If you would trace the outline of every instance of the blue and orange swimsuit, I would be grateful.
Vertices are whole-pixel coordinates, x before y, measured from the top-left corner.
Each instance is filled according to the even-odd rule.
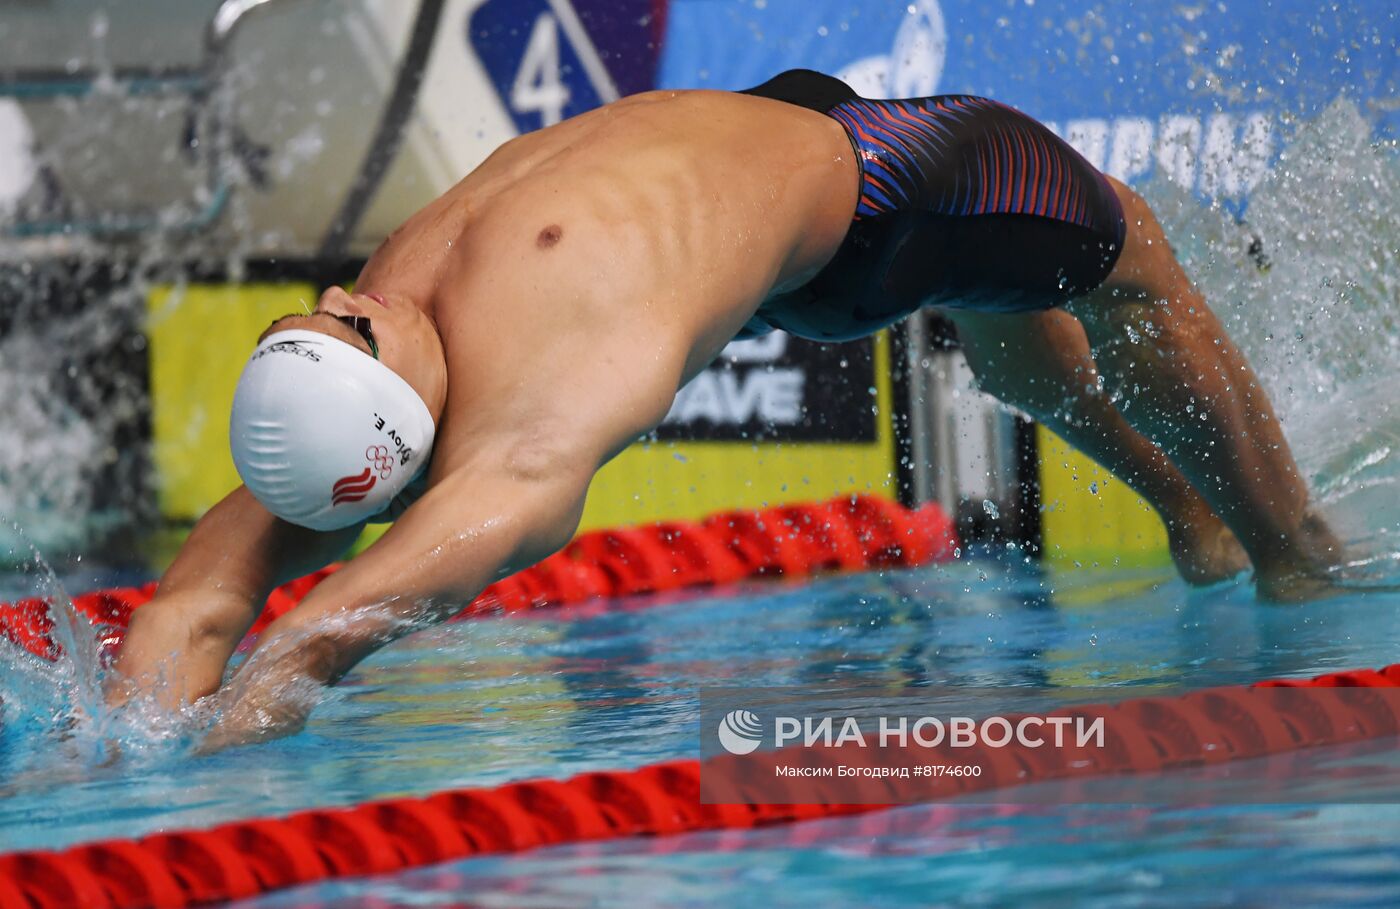
[[[861,193],[847,238],[830,263],[808,285],[766,301],[741,336],[751,336],[776,328],[820,341],[861,337],[899,320],[925,305],[1011,313],[1049,308],[1098,288],[1109,275],[1122,249],[1126,228],[1121,205],[1107,178],[1064,141],[1035,120],[996,101],[964,94],[904,100],[863,100],[840,80],[811,71],[794,69],[744,93],[788,102],[829,115],[846,129],[861,169]]]

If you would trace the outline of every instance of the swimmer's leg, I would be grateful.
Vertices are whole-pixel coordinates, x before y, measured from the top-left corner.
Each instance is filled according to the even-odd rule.
[[[1070,303],[1069,310],[1083,322],[1097,366],[1111,390],[1120,396],[1122,413],[1133,427],[1161,447],[1234,532],[1256,566],[1260,595],[1277,600],[1302,600],[1327,593],[1324,570],[1342,558],[1335,539],[1309,511],[1307,489],[1271,405],[1254,372],[1176,260],[1153,213],[1140,197],[1118,181],[1112,181],[1128,223],[1123,252],[1106,282],[1099,289]]]
[[[1163,452],[1131,427],[1101,386],[1084,329],[1074,317],[1059,309],[1007,314],[949,310],[980,388],[1030,415],[1110,469],[1156,508],[1167,528],[1173,560],[1187,582],[1204,585],[1221,581],[1249,569],[1249,559],[1231,532]]]

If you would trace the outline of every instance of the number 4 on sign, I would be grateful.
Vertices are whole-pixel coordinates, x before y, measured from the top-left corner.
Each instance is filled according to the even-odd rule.
[[[607,11],[616,0],[483,0],[467,21],[468,40],[520,133],[551,125],[617,99],[620,93],[576,7],[584,4],[590,12]]]
[[[570,92],[561,75],[558,20],[551,12],[544,12],[536,18],[512,86],[510,103],[518,114],[539,113],[543,127],[555,124],[563,120],[563,112],[570,99]]]

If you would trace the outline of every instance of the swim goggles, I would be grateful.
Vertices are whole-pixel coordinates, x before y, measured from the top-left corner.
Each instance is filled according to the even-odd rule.
[[[331,313],[333,317],[355,331],[366,343],[369,347],[374,360],[379,360],[379,353],[378,346],[371,327],[370,319],[365,316],[340,315]]]

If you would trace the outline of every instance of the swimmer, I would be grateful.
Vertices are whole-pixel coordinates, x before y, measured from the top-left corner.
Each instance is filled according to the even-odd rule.
[[[136,612],[120,656],[114,702],[143,689],[173,708],[217,692],[228,660],[274,587],[340,557],[367,522],[398,519],[382,537],[274,622],[220,699],[223,715],[206,748],[282,735],[302,725],[310,702],[286,695],[293,682],[330,686],[371,651],[409,630],[449,618],[488,584],[554,553],[573,536],[594,471],[663,420],[678,390],[733,340],[779,329],[817,341],[864,337],[929,305],[952,319],[982,388],[1049,425],[1131,484],[1165,516],[1177,565],[1189,580],[1208,584],[1253,566],[1261,596],[1286,601],[1317,595],[1338,547],[1318,518],[1273,410],[1248,363],[1182,270],[1149,206],[1033,119],[997,102],[961,94],[903,101],[863,100],[836,78],[792,70],[748,92],[664,91],[639,94],[505,143],[470,175],[395,231],[365,265],[352,292],[330,287],[312,312],[280,318],[263,333],[240,379],[231,419],[232,452],[244,483],[199,521],[151,603]]]

